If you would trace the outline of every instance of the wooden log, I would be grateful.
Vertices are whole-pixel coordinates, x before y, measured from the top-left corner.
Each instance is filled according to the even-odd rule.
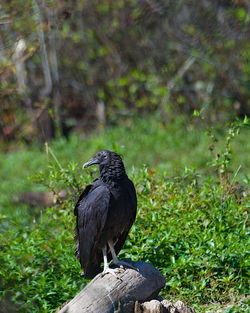
[[[150,264],[141,261],[135,262],[130,261],[128,262],[138,270],[136,270],[129,268],[116,270],[117,277],[115,277],[110,273],[103,276],[99,274],[81,291],[69,302],[58,311],[58,313],[133,313],[134,311],[135,302],[137,301],[142,302],[157,298],[158,292],[165,286],[165,279],[161,273]]]

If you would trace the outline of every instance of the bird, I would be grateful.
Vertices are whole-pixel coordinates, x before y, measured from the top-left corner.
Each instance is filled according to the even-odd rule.
[[[76,255],[80,262],[84,278],[91,279],[101,272],[104,274],[110,273],[116,276],[115,269],[110,268],[108,262],[112,260],[114,264],[120,267],[134,267],[118,259],[117,255],[120,251],[136,218],[137,202],[136,190],[133,183],[128,177],[121,157],[115,152],[107,150],[101,150],[95,154],[93,158],[83,165],[83,169],[95,164],[99,165],[99,178],[96,179],[83,190],[75,206],[74,213],[76,216]],[[103,272],[101,269],[101,264],[103,260]]]

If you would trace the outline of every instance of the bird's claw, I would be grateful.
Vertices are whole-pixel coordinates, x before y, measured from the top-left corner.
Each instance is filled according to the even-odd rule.
[[[109,267],[107,267],[107,269],[106,267],[102,273],[101,272],[101,277],[103,277],[107,274],[111,274],[112,275],[116,278],[121,280],[122,279],[118,277],[115,272],[119,273],[120,271],[120,269],[118,268],[113,269]]]

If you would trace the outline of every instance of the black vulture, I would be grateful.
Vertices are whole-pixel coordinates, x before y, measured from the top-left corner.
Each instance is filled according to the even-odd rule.
[[[121,249],[125,241],[129,231],[136,217],[137,201],[135,188],[133,183],[127,176],[123,162],[121,158],[117,153],[106,150],[103,150],[96,153],[94,157],[88,162],[84,164],[84,168],[94,164],[99,164],[100,176],[84,189],[75,207],[76,223],[76,243],[77,241],[76,253],[84,273],[85,278],[90,279],[101,272],[101,263],[104,262],[104,268],[103,273],[111,273],[115,275],[113,270],[109,268],[108,263],[112,258],[115,265],[127,265],[125,262],[118,260],[117,255]]]

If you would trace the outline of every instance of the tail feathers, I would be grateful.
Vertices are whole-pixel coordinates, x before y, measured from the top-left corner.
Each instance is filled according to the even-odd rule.
[[[101,258],[94,254],[86,253],[87,252],[80,249],[77,249],[77,253],[76,254],[79,259],[81,266],[84,272],[84,278],[88,279],[92,279],[93,278],[99,273],[102,271],[101,268],[100,263],[101,265]],[[87,251],[90,251],[90,249],[87,249]]]
[[[88,264],[84,269],[84,275],[83,275],[85,279],[91,279],[93,278],[102,271],[100,264]]]
[[[84,273],[83,277],[87,279],[91,279],[95,277],[96,275],[102,271],[102,269],[100,265],[101,263],[101,256],[97,259],[93,256],[86,257],[86,253],[85,255],[80,249],[79,242],[78,240],[77,243],[75,250],[75,254],[79,261],[84,272]],[[87,264],[85,263],[88,262]]]
[[[75,250],[75,254],[79,261],[83,270],[84,271],[83,276],[85,279],[90,279],[94,278],[97,274],[101,272],[102,270],[101,265],[100,267],[101,262],[96,263],[97,260],[93,260],[92,258],[92,262],[87,264],[85,259],[81,253],[80,248],[79,250],[79,245],[78,243]]]

